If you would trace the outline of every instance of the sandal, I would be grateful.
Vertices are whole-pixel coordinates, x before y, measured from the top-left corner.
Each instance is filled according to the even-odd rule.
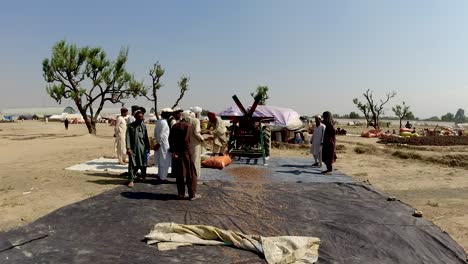
[[[201,197],[201,195],[199,194],[195,194],[195,196],[189,198],[190,201],[197,200],[195,199],[200,199]]]

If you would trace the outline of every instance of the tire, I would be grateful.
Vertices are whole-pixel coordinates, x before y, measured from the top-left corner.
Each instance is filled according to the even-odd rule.
[[[269,157],[270,156],[271,140],[271,130],[269,126],[267,126],[263,125],[263,140],[265,152],[265,157]]]

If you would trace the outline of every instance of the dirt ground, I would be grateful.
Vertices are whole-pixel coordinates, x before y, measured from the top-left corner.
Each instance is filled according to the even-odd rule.
[[[113,157],[113,128],[106,124],[98,124],[98,136],[88,135],[85,125],[70,125],[68,132],[61,123],[47,123],[36,121],[25,121],[13,123],[0,123],[0,210],[0,230],[7,230],[30,222],[52,211],[68,204],[76,202],[118,186],[126,181],[119,176],[99,173],[66,171],[65,167],[100,157]],[[452,159],[468,156],[468,146],[440,147],[416,147],[378,144],[376,139],[370,139],[353,136],[339,136],[338,140],[339,148],[336,168],[360,181],[372,184],[376,188],[393,196],[423,212],[424,217],[433,221],[449,234],[467,250],[468,246],[468,169],[465,162],[452,162]],[[306,147],[284,147],[272,150],[272,156],[310,156]],[[154,128],[149,124],[149,131]]]

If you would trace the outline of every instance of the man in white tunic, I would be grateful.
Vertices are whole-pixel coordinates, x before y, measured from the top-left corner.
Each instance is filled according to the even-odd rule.
[[[135,105],[131,106],[131,114],[127,119],[127,123],[128,125],[134,122],[135,121],[135,117],[134,116],[137,110],[139,110],[139,106]]]
[[[324,137],[325,125],[321,123],[321,117],[319,116],[315,116],[315,120],[316,126],[314,129],[313,134],[311,140],[311,154],[313,155],[315,162],[312,166],[317,166],[322,167],[322,149],[323,141]]]
[[[172,114],[172,109],[168,108],[161,109],[161,116],[162,118],[156,121],[154,132],[154,136],[156,143],[154,148],[155,152],[154,156],[155,164],[158,168],[158,176],[162,182],[167,182],[167,177],[169,168],[171,165],[171,161],[172,157],[169,151],[169,138],[170,128],[168,124],[167,120]]]
[[[128,113],[128,109],[124,108],[121,108],[121,115],[117,118],[116,125],[114,129],[115,143],[115,149],[118,161],[119,164],[124,165],[127,160],[126,151],[126,132],[127,126],[126,121],[125,119]]]
[[[200,180],[201,174],[201,145],[204,139],[201,134],[201,130],[200,121],[199,119],[195,117],[195,114],[189,111],[184,111],[183,114],[185,121],[192,125],[192,129],[190,135],[190,141],[191,155],[193,163],[194,163],[198,179]]]

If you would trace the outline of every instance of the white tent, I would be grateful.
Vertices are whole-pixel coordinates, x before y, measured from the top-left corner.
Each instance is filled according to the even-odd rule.
[[[273,106],[259,105],[253,114],[254,117],[272,117],[275,119],[269,125],[272,131],[279,131],[285,129],[293,131],[303,128],[303,123],[300,118],[300,115],[295,111],[291,109],[287,108]],[[243,116],[243,114],[237,106],[232,106],[219,113],[219,116]]]

